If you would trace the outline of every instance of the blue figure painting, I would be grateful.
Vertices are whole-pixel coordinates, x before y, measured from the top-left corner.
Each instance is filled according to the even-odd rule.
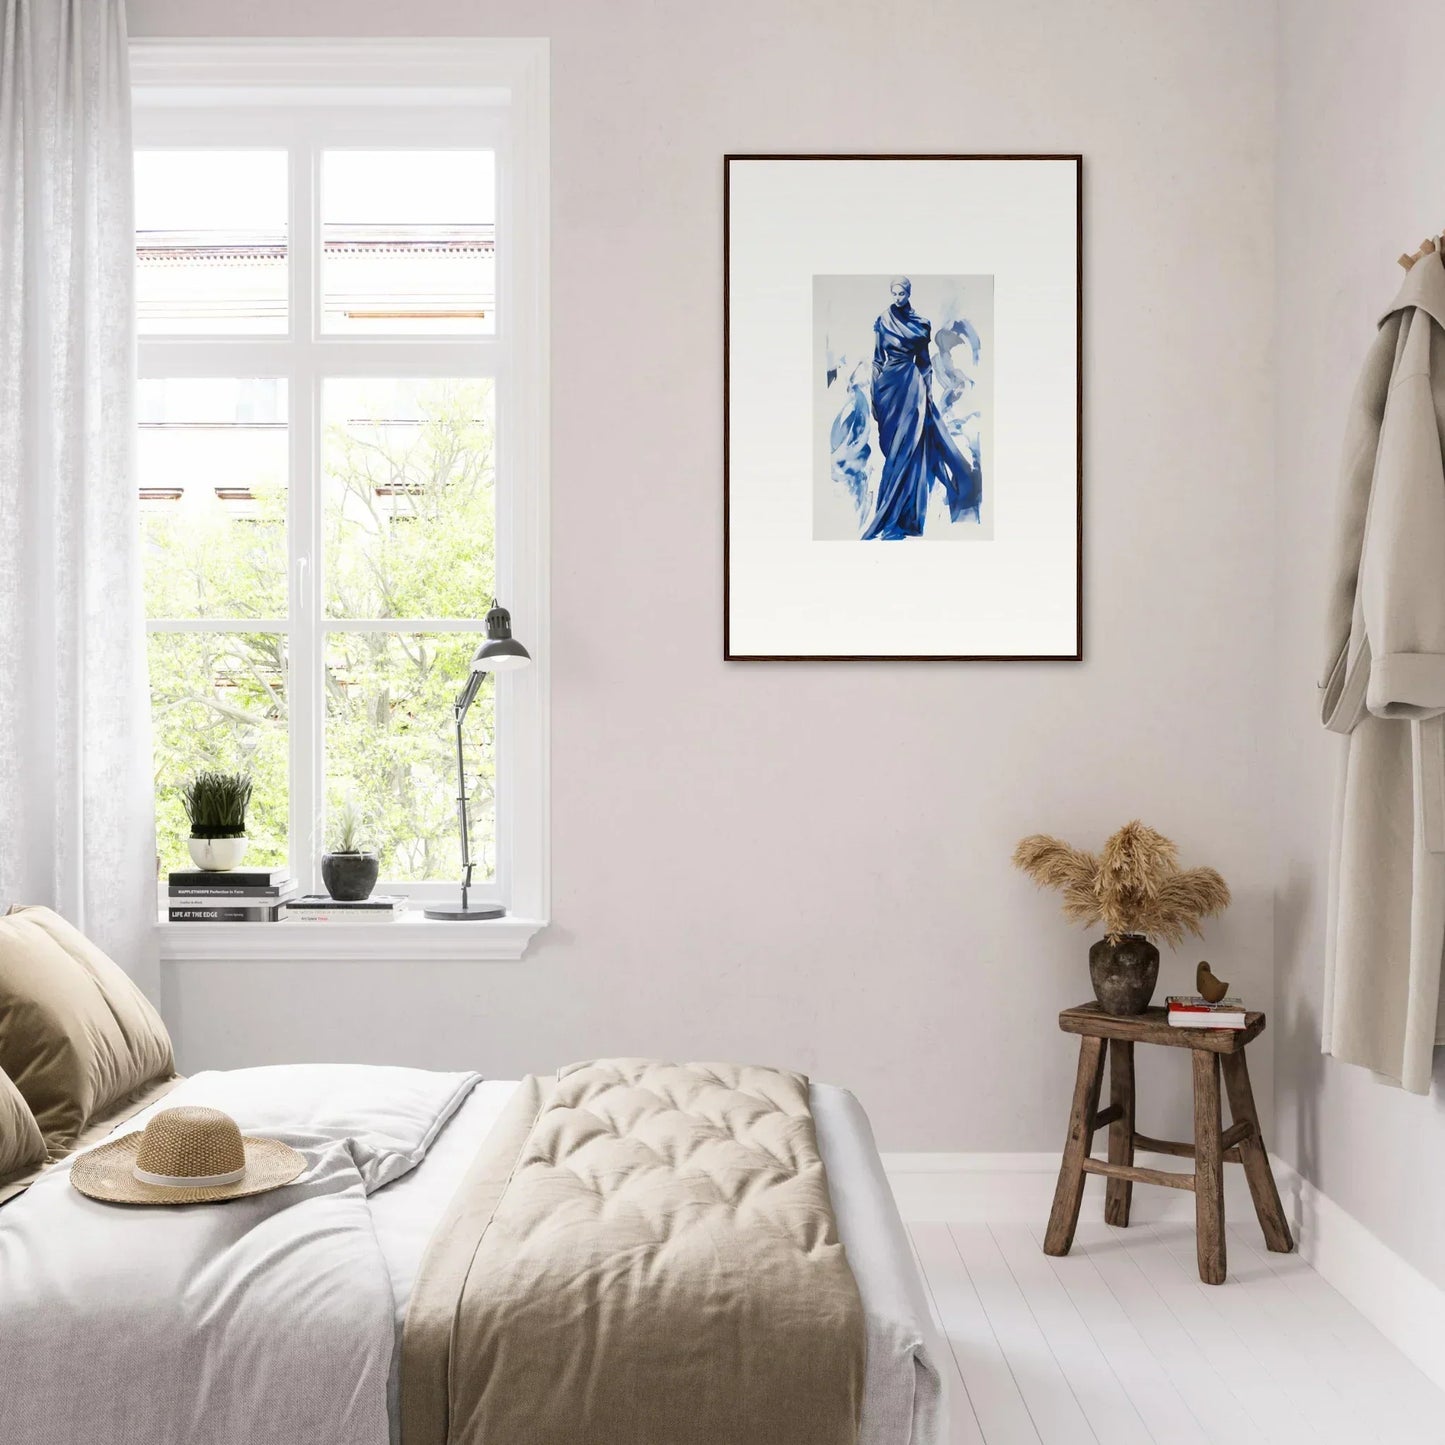
[[[815,344],[821,389],[814,536],[820,540],[983,539],[992,535],[991,519],[985,517],[984,443],[988,432],[988,359],[984,345],[991,331],[992,277],[820,277],[815,277]],[[863,342],[864,305],[872,312],[868,350]],[[934,318],[920,307],[924,292]]]

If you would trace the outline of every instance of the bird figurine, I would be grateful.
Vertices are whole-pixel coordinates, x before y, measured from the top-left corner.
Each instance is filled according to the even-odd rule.
[[[1198,994],[1211,1004],[1220,1002],[1228,995],[1229,986],[1228,982],[1218,980],[1213,974],[1208,961],[1201,961],[1198,966],[1196,976],[1196,987]]]

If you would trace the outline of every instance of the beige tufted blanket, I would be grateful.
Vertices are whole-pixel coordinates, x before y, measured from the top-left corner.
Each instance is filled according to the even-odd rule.
[[[525,1080],[493,1132],[429,1246],[408,1312],[402,1350],[402,1438],[405,1445],[850,1445],[857,1437],[865,1361],[864,1318],[854,1280],[838,1237],[803,1077],[770,1069],[621,1059],[572,1066],[548,1081]]]

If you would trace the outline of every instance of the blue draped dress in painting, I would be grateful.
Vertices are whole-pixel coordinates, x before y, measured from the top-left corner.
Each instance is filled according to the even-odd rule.
[[[951,518],[956,521],[971,513],[977,516],[981,498],[981,478],[972,461],[961,452],[941,420],[931,394],[930,323],[909,306],[891,306],[876,320],[872,383],[872,407],[884,461],[873,514],[863,534],[863,540],[894,539],[922,536],[932,484],[942,484]]]

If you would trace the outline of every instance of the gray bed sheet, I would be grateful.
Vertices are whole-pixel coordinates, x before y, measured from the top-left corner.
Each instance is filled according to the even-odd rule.
[[[867,1360],[859,1445],[944,1445],[947,1403],[939,1363],[945,1349],[937,1335],[912,1251],[883,1170],[866,1114],[852,1093],[830,1085],[812,1084],[811,1097],[820,1150],[828,1175],[839,1232],[857,1282],[866,1320]],[[392,1365],[392,1435],[397,1438],[395,1394],[401,1330],[414,1281],[431,1234],[486,1135],[517,1084],[489,1079],[478,1085],[436,1139],[424,1161],[408,1175],[370,1196],[373,1224],[393,1285],[397,1346]]]

